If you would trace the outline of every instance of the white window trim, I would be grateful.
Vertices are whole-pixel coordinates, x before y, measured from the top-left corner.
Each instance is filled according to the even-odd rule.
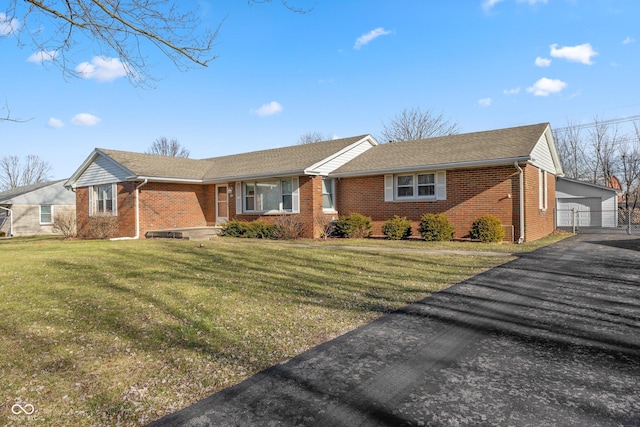
[[[332,197],[332,202],[333,206],[330,208],[324,208],[324,192],[322,193],[323,203],[323,213],[328,214],[337,214],[336,205],[336,179],[334,178],[330,178],[326,177],[322,179],[325,180],[325,179],[330,181],[331,185],[331,189],[330,193]]]
[[[95,203],[98,201],[94,198],[96,197],[96,192],[98,187],[102,187],[108,185],[112,185],[112,209],[111,213],[113,216],[117,216],[117,183],[93,185],[89,187],[89,216],[93,216],[97,214],[95,207]]]
[[[237,190],[240,189],[240,192],[237,191],[236,197],[240,196],[240,202],[237,201],[236,208],[241,208],[237,213],[255,214],[264,215],[276,215],[298,213],[300,212],[299,199],[299,181],[298,177],[286,178],[274,178],[270,179],[251,181],[244,181],[238,184],[237,185]],[[276,180],[279,182],[280,200],[278,210],[247,210],[245,202],[246,200],[246,184],[253,184],[255,185],[261,182],[271,182]],[[291,210],[284,210],[282,200],[282,181],[288,181],[292,181],[292,206]],[[255,198],[254,200],[254,208],[255,206]]]
[[[410,172],[394,174],[386,174],[384,177],[384,198],[385,202],[410,202],[429,201],[446,200],[446,171],[417,171],[415,172]],[[422,196],[418,196],[418,175],[426,175],[429,174],[434,175],[434,195]],[[413,175],[413,195],[400,197],[398,194],[397,177],[402,176],[408,176]]]
[[[539,207],[542,212],[547,211],[548,207],[548,181],[547,172],[542,169],[539,169]]]
[[[49,205],[43,204],[45,205],[39,205],[39,224],[42,225],[51,225],[53,224],[54,212],[54,207],[53,205]],[[42,207],[45,207],[43,206],[47,206],[51,208],[51,212],[50,213],[51,217],[51,221],[49,222],[42,222]]]

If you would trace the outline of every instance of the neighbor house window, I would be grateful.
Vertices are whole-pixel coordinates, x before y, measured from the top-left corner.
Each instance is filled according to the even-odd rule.
[[[322,178],[322,192],[323,210],[328,211],[335,211],[335,180],[330,178]]]
[[[115,215],[116,211],[116,201],[114,197],[115,191],[115,184],[108,184],[104,185],[97,185],[92,187],[91,196],[92,200],[91,205],[91,214],[94,215],[104,213],[110,213]]]
[[[50,205],[40,205],[40,224],[49,224],[53,223],[53,207]]]
[[[290,212],[297,211],[297,201],[293,200],[297,193],[297,178],[291,179],[284,179],[264,181],[248,182],[244,182],[244,212]]]
[[[540,210],[547,210],[548,190],[547,173],[543,170],[539,170],[539,206]]]

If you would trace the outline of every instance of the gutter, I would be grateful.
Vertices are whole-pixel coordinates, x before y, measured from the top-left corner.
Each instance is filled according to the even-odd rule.
[[[10,220],[10,230],[9,237],[13,237],[13,214],[11,209],[0,206],[0,209],[2,209],[9,212]]]
[[[140,233],[140,224],[139,201],[139,189],[148,183],[148,179],[146,179],[135,188],[136,206],[136,232],[135,236],[131,237],[125,237],[115,238],[109,239],[113,241],[122,240],[134,240],[139,239]]]
[[[457,162],[423,165],[418,164],[414,165],[392,168],[376,169],[372,169],[350,172],[331,172],[328,176],[337,178],[340,177],[355,177],[377,175],[382,174],[399,173],[421,171],[426,171],[447,170],[478,167],[491,166],[508,165],[515,162],[524,162],[532,160],[530,156],[483,160],[475,161]]]
[[[519,214],[520,236],[517,243],[521,245],[524,241],[525,231],[525,226],[524,219],[525,221],[524,210],[524,180],[523,169],[519,165],[517,161],[514,161],[514,167],[518,170],[519,174]]]

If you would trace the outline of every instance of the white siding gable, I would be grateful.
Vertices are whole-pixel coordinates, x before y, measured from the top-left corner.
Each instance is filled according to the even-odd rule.
[[[532,158],[532,164],[537,167],[554,175],[558,172],[552,157],[550,144],[545,133],[540,138],[534,148],[531,154]]]
[[[347,147],[335,154],[322,160],[306,169],[305,172],[309,174],[327,175],[338,168],[352,160],[377,144],[371,137],[367,137]]]
[[[102,155],[98,155],[94,161],[93,161],[76,181],[76,187],[82,187],[92,185],[96,185],[117,182],[122,182],[126,181],[128,177],[132,175],[130,171],[112,160]]]

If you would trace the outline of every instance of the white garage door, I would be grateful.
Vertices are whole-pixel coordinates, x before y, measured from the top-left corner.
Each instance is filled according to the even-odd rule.
[[[558,199],[557,210],[557,223],[559,227],[572,227],[574,224],[578,227],[602,227],[602,207],[600,198],[562,198]],[[575,220],[572,219],[575,210]]]

